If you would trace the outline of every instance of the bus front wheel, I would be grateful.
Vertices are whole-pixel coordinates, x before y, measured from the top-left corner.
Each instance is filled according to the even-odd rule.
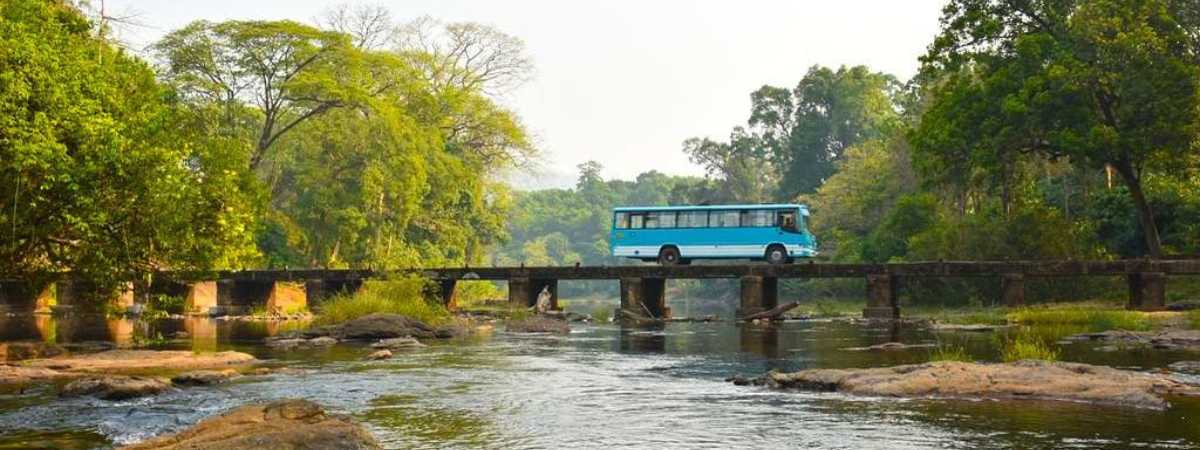
[[[658,261],[660,265],[667,266],[671,266],[679,264],[681,260],[679,250],[674,247],[664,247],[659,251]]]
[[[774,265],[785,264],[788,260],[787,249],[780,245],[773,245],[768,247],[764,257],[767,262]]]

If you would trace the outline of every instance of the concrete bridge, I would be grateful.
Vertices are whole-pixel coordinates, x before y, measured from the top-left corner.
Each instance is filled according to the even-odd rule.
[[[739,315],[745,316],[777,306],[779,279],[858,278],[866,279],[864,318],[896,318],[900,313],[896,290],[906,279],[937,278],[993,278],[1001,285],[1001,303],[1011,307],[1025,304],[1025,281],[1034,278],[1121,276],[1128,280],[1128,308],[1151,311],[1164,309],[1168,277],[1200,275],[1200,259],[1154,260],[1143,259],[1108,261],[950,261],[880,264],[805,263],[784,265],[750,264],[661,266],[651,265],[608,266],[436,268],[380,271],[366,270],[256,270],[201,273],[167,272],[155,274],[149,283],[128,289],[117,299],[96,299],[84,283],[67,279],[38,289],[17,281],[0,282],[0,306],[10,311],[46,311],[52,302],[59,309],[76,311],[115,300],[117,304],[128,305],[158,293],[186,298],[188,312],[196,314],[224,313],[237,314],[257,309],[281,314],[311,306],[317,309],[323,300],[338,293],[355,291],[368,279],[399,276],[420,276],[432,282],[427,294],[437,298],[452,309],[456,307],[455,290],[459,281],[484,280],[507,281],[512,306],[531,306],[544,288],[552,295],[552,303],[557,306],[559,280],[617,280],[620,284],[621,308],[669,318],[665,285],[667,279],[738,279],[741,285]]]

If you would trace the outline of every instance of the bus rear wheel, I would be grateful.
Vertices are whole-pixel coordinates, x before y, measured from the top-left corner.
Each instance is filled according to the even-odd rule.
[[[680,264],[681,260],[679,250],[674,247],[664,247],[659,251],[658,261],[660,265],[667,266],[672,266]]]
[[[775,265],[784,264],[788,262],[788,256],[786,248],[780,245],[770,245],[765,252],[764,259],[769,263]]]

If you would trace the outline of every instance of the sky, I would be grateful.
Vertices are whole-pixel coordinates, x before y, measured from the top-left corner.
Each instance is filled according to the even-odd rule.
[[[573,184],[577,165],[591,159],[602,163],[604,178],[632,179],[649,169],[676,175],[704,175],[704,169],[690,162],[680,148],[687,137],[727,138],[732,127],[745,124],[749,113],[749,93],[766,84],[793,88],[811,66],[863,65],[907,79],[918,70],[917,59],[936,35],[943,0],[744,0],[740,1],[672,0],[545,1],[449,0],[347,0],[348,4],[363,3],[387,6],[399,22],[426,15],[447,22],[471,21],[490,25],[524,40],[537,69],[534,79],[499,100],[520,115],[544,154],[534,171],[513,175],[514,184],[525,187],[561,187]],[[193,20],[288,19],[311,23],[334,2],[314,0],[104,0],[110,15],[132,15],[139,25],[123,27],[119,37],[137,50]]]

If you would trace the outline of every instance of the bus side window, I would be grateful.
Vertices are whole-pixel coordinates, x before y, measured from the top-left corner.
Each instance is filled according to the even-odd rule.
[[[643,228],[643,222],[644,216],[641,214],[630,214],[630,227],[628,228],[635,229],[639,229]]]
[[[651,229],[660,228],[659,223],[659,213],[653,212],[649,212],[645,214],[644,224],[643,222],[644,228]]]
[[[619,212],[615,214],[614,228],[619,229],[629,229],[628,214],[624,212]]]

